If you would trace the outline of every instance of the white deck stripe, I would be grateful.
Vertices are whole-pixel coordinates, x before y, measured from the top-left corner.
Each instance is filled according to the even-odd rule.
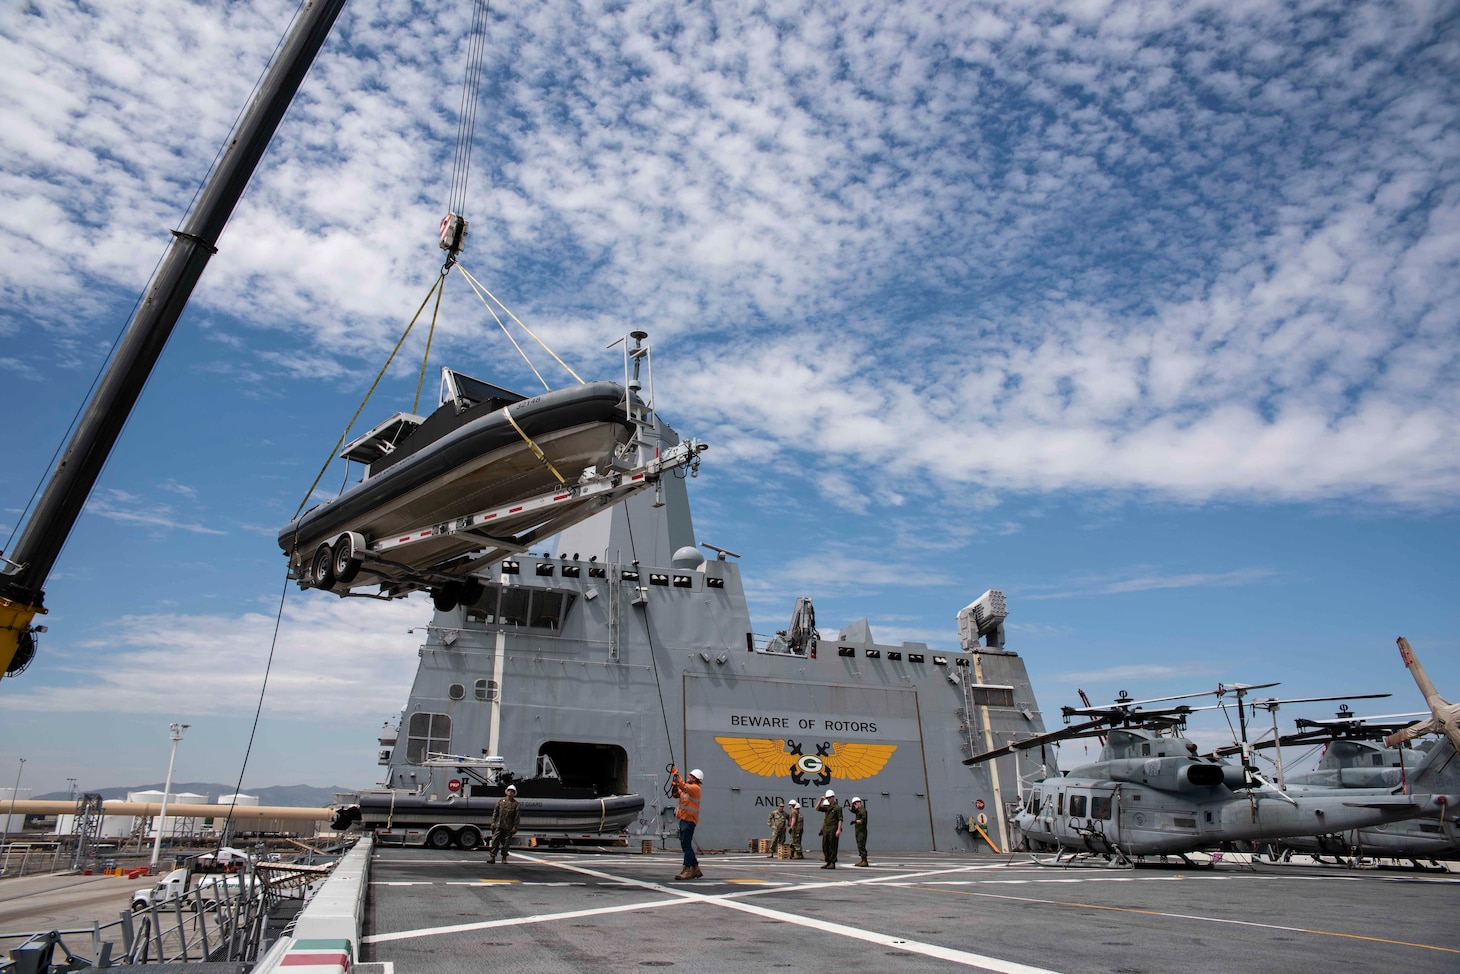
[[[913,873],[860,877],[856,879],[758,889],[711,895],[615,875],[569,863],[543,859],[519,853],[521,859],[652,891],[668,894],[676,898],[595,909],[487,921],[374,935],[362,938],[362,942],[371,944],[414,939],[421,937],[630,912],[647,909],[696,903],[721,906],[758,916],[1001,974],[1059,974],[1051,970],[866,930],[758,906],[742,900],[752,896],[838,886],[886,884],[903,885],[910,880],[967,871],[967,867],[943,868]]]
[[[525,856],[529,860],[545,865],[552,865],[604,879],[615,879],[644,888],[672,893],[691,901],[721,906],[758,916],[884,946],[1003,974],[1058,974],[1051,970],[879,933],[762,907],[742,901],[749,896],[788,892],[809,887],[799,886],[762,889],[709,896],[678,888],[618,877],[596,870]],[[963,870],[945,868],[924,873],[860,879],[816,885],[867,885],[919,875],[940,875]]]

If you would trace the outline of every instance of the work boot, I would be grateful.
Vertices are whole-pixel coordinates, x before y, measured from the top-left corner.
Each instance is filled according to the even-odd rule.
[[[795,852],[792,857],[793,859],[800,860],[804,859],[804,855],[800,852]]]
[[[853,865],[860,867],[868,867],[870,864],[866,858],[863,858],[858,862]]]
[[[497,860],[495,855],[492,855],[488,861],[491,864],[495,864]]]
[[[828,864],[826,868],[834,870],[836,867],[836,863],[837,862],[833,861]]]
[[[681,870],[674,878],[675,881],[680,881],[692,878],[692,871],[691,867],[685,866]]]
[[[692,869],[692,873],[690,878],[702,878],[703,874],[697,864]]]
[[[824,869],[828,869],[832,868],[832,864],[828,862],[818,868]]]

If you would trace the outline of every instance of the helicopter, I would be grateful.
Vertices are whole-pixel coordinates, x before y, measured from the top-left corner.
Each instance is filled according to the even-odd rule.
[[[1436,745],[1431,741],[1411,742],[1425,733],[1434,733],[1454,724],[1454,707],[1438,696],[1405,639],[1398,639],[1401,655],[1431,706],[1430,713],[1360,717],[1342,706],[1334,718],[1321,720],[1297,719],[1295,733],[1255,743],[1256,748],[1272,747],[1279,756],[1281,747],[1307,743],[1323,743],[1324,752],[1315,771],[1286,777],[1286,789],[1292,794],[1340,788],[1355,794],[1361,789],[1388,791],[1404,787],[1410,770]],[[1349,859],[1361,856],[1408,860],[1418,869],[1422,861],[1460,857],[1460,809],[1445,809],[1445,814],[1423,817],[1357,830],[1283,839],[1271,853],[1294,851]],[[1273,709],[1280,701],[1254,700],[1250,707]],[[1280,755],[1276,762],[1281,787],[1284,782]],[[1215,754],[1231,753],[1233,748],[1218,748]],[[1409,723],[1415,717],[1429,718],[1417,723]]]
[[[1033,784],[1014,820],[1029,850],[1099,856],[1119,865],[1144,856],[1177,856],[1234,842],[1254,842],[1359,829],[1438,813],[1460,799],[1460,762],[1449,761],[1456,751],[1446,742],[1430,750],[1413,773],[1413,795],[1312,789],[1298,797],[1284,793],[1246,761],[1238,766],[1198,754],[1196,744],[1180,735],[1190,714],[1199,708],[1187,704],[1149,709],[1146,705],[1207,696],[1235,695],[1240,706],[1246,693],[1277,684],[1235,684],[1204,692],[1137,701],[1123,691],[1112,707],[1062,708],[1066,728],[1018,740],[964,760],[969,766],[1008,753],[1072,739],[1106,736],[1099,760]]]

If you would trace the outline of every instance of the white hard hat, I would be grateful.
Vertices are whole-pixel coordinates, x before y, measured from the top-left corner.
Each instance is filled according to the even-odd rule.
[[[800,808],[799,803],[793,799],[787,802],[788,807],[793,807]]]
[[[506,791],[510,793],[514,793],[518,790],[516,786],[512,784],[510,784],[506,787]]]
[[[703,783],[704,777],[703,772],[699,769],[692,769],[688,774]]]
[[[862,799],[859,797],[853,797],[852,800],[853,804],[862,802]]]
[[[823,797],[835,797],[835,793],[833,789],[828,789]]]

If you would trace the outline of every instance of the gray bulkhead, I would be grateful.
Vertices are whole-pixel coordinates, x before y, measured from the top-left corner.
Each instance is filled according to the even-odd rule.
[[[1037,752],[968,769],[961,758],[1044,729],[1022,658],[999,647],[975,647],[973,652],[934,652],[922,644],[876,645],[864,620],[820,641],[815,655],[765,651],[755,639],[737,564],[722,555],[706,560],[696,548],[684,480],[666,476],[662,491],[648,490],[563,533],[550,558],[523,554],[480,575],[488,593],[475,605],[434,614],[396,740],[382,738],[387,787],[425,790],[447,798],[449,772],[420,765],[428,751],[472,757],[499,755],[520,776],[534,775],[544,754],[568,786],[591,786],[600,794],[635,792],[647,803],[631,835],[656,836],[674,831],[674,803],[664,792],[670,762],[706,773],[697,843],[706,848],[744,848],[749,838],[764,836],[770,807],[794,798],[807,804],[832,787],[843,802],[860,795],[871,811],[871,849],[990,849],[975,828],[982,804],[987,835],[1003,849],[1009,836],[999,811],[1019,804],[1018,761],[1027,780],[1037,770]],[[815,850],[818,815],[808,815],[806,847]]]

